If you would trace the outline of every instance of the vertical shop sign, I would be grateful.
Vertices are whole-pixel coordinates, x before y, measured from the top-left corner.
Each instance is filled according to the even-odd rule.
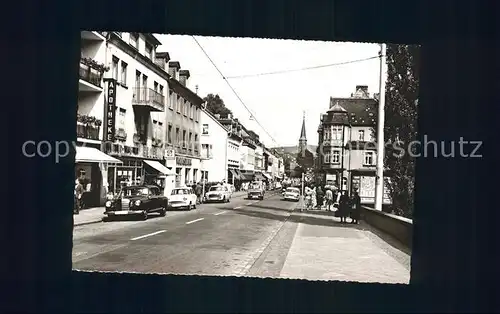
[[[105,112],[105,142],[114,142],[115,137],[115,133],[116,103],[116,79],[108,79],[106,103]]]

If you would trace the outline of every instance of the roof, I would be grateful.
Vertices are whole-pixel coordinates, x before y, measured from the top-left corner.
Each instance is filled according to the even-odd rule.
[[[156,52],[155,57],[156,55],[156,58],[166,59],[167,61],[167,63],[170,59],[170,56],[168,52]]]
[[[160,46],[162,43],[151,33],[143,33],[146,38],[147,38],[149,42],[157,46]]]
[[[330,100],[330,108],[332,108],[338,104],[339,106],[343,108],[348,112],[349,118],[349,123],[354,126],[372,126],[376,124],[377,119],[377,115],[378,103],[375,99],[371,98],[335,98],[331,97]],[[329,109],[329,113],[331,112]]]
[[[306,134],[305,123],[305,116],[304,114],[303,118],[301,130],[300,136],[300,140],[307,140]]]
[[[341,106],[337,100],[333,106],[332,105],[331,107],[332,99],[331,97],[330,106],[331,106],[330,109],[329,108],[328,112],[347,112],[347,110]]]
[[[205,101],[201,98],[194,92],[187,87],[183,85],[178,81],[170,76],[169,80],[169,86],[173,91],[182,96],[189,99],[192,103],[197,102],[194,104],[200,105]]]
[[[168,63],[169,68],[172,67],[176,67],[174,68],[180,69],[181,65],[180,67],[180,62],[176,61],[169,61],[169,65]]]

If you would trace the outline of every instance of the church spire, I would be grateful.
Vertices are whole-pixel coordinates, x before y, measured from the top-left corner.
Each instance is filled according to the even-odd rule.
[[[303,111],[303,120],[302,125],[301,132],[299,140],[299,151],[302,152],[306,150],[307,146],[307,141],[305,125],[305,111]]]

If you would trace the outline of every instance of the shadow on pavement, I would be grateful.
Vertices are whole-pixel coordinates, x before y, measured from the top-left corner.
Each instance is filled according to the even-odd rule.
[[[112,222],[121,221],[138,221],[142,220],[140,215],[136,215],[118,215],[113,217],[105,216],[102,219],[103,222],[109,222],[114,221]],[[160,216],[160,214],[156,213],[152,213],[148,214],[148,220],[160,218],[165,218]]]
[[[246,205],[246,207],[250,207],[266,209],[275,210],[279,211],[290,212],[290,210],[288,209],[283,208],[279,207],[272,206],[266,205],[259,205],[257,202],[256,204]],[[290,203],[285,203],[288,204]]]

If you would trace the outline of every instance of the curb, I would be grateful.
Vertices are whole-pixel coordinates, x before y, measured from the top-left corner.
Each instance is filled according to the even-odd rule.
[[[102,216],[101,218],[89,221],[78,223],[74,223],[74,227],[79,226],[87,225],[97,223],[102,222]]]

